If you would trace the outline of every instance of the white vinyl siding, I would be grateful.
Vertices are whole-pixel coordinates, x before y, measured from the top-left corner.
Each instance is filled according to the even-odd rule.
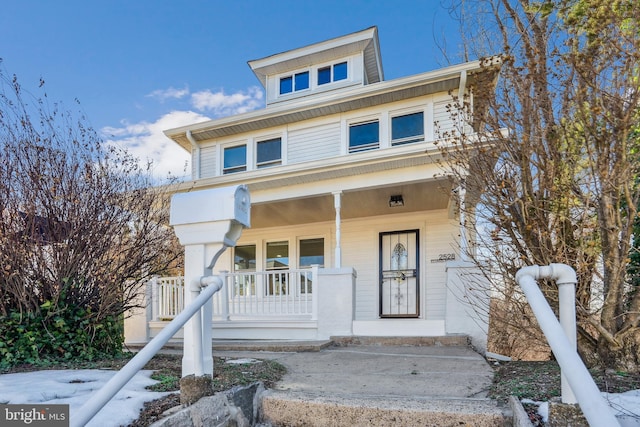
[[[340,122],[335,122],[301,129],[293,130],[288,133],[288,163],[292,164],[332,157],[340,155]]]
[[[439,139],[452,136],[451,132],[455,130],[454,121],[451,112],[447,111],[447,106],[453,104],[453,99],[449,98],[434,102],[434,109],[433,114],[435,139]]]
[[[217,159],[216,150],[216,146],[209,146],[201,148],[200,153],[200,178],[207,178],[212,177],[216,175],[217,165],[216,163]]]

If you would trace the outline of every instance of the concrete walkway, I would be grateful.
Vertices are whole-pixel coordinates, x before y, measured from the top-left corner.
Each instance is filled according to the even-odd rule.
[[[458,345],[448,346],[372,345],[323,346],[314,351],[289,351],[285,348],[274,351],[221,350],[214,345],[214,355],[222,357],[268,359],[276,360],[287,368],[287,375],[261,398],[263,418],[274,425],[303,426],[414,426],[456,426],[460,425],[489,426],[509,425],[502,411],[487,395],[493,376],[492,370],[483,357],[467,346]]]

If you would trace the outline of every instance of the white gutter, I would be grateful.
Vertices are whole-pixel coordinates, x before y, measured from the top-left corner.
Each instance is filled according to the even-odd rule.
[[[193,152],[192,155],[192,160],[194,163],[194,168],[193,179],[198,179],[201,177],[200,168],[200,161],[201,151],[200,147],[195,139],[193,138],[191,130],[186,130],[186,137],[191,144]]]
[[[521,287],[554,354],[561,368],[562,372],[575,396],[568,396],[566,400],[576,400],[591,427],[612,427],[620,425],[609,406],[604,399],[589,372],[576,351],[575,322],[575,284],[577,280],[575,272],[571,267],[563,264],[552,264],[548,266],[532,266],[521,268],[516,274],[515,279]],[[560,309],[560,323],[536,283],[536,279],[553,279],[559,285]],[[565,401],[565,388],[563,386],[563,403],[571,403]],[[562,289],[566,285],[570,290]]]

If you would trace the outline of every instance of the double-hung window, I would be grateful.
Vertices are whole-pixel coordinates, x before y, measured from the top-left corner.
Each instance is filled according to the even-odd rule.
[[[301,239],[299,242],[299,267],[302,268],[310,267],[313,265],[324,266],[324,238],[313,238],[311,239]],[[308,294],[312,293],[312,276],[310,271],[305,271],[300,274],[300,294]]]
[[[239,172],[246,171],[247,167],[247,148],[245,144],[243,144],[224,148],[223,157],[223,174],[227,174]]]
[[[379,123],[377,119],[372,121],[364,122],[349,125],[349,152],[351,153],[375,149],[379,147]]]
[[[282,164],[281,145],[281,138],[267,139],[269,140],[258,141],[256,144],[257,157],[256,164],[257,168],[263,168]]]
[[[280,95],[282,95],[307,89],[309,88],[309,71],[305,71],[280,78],[279,91]]]
[[[343,62],[335,64],[328,66],[319,68],[317,74],[317,83],[319,86],[333,82],[347,79],[348,74],[347,71],[348,71],[347,62]]]
[[[391,121],[392,145],[398,145],[422,141],[424,140],[424,112],[418,112],[414,113],[392,117]]]
[[[288,295],[290,291],[289,287],[287,270],[289,267],[289,245],[288,241],[266,242],[266,269],[269,273],[265,291],[267,295]]]
[[[234,284],[233,291],[235,296],[244,296],[255,295],[256,289],[255,273],[256,269],[256,245],[252,244],[253,245],[239,245],[234,248],[234,272],[241,273],[234,275]]]

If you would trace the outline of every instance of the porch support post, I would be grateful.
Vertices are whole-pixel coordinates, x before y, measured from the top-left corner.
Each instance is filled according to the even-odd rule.
[[[459,244],[460,248],[460,256],[462,261],[469,261],[468,235],[467,231],[466,214],[466,187],[463,181],[457,188],[459,204],[459,214],[460,240]]]
[[[341,199],[342,191],[337,191],[332,193],[334,196],[334,205],[336,214],[335,219],[336,230],[335,241],[336,241],[334,261],[334,268],[341,268]]]

